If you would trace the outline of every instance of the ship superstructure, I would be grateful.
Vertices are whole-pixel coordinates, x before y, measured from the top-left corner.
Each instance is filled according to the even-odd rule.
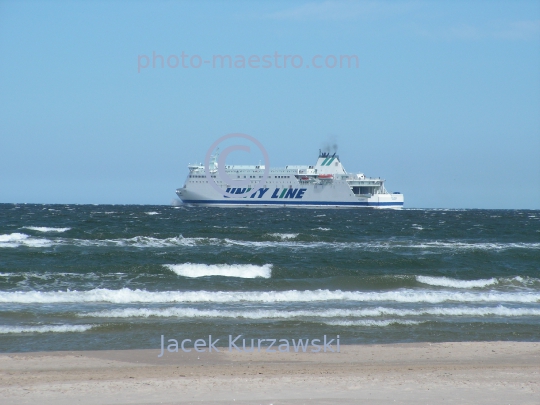
[[[346,171],[341,162],[338,155],[320,151],[316,164],[312,166],[292,165],[267,170],[264,165],[249,166],[237,165],[225,165],[225,172],[229,178],[228,182],[220,178],[217,160],[217,156],[213,156],[208,167],[208,177],[203,164],[190,164],[188,176],[183,187],[176,190],[177,194],[184,203],[196,205],[231,207],[290,207],[335,208],[364,207],[401,209],[404,202],[404,195],[398,192],[390,193],[385,188],[383,179],[367,177],[362,173],[351,174]],[[266,172],[266,181],[261,184]]]

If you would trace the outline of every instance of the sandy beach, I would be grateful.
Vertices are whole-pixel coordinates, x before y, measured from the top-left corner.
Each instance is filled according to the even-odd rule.
[[[219,353],[167,353],[158,359],[159,350],[134,350],[20,353],[0,353],[0,396],[2,404],[255,404],[357,404],[540,404],[540,343],[516,342],[461,342],[457,343],[425,343],[341,346],[341,353],[230,353],[224,349]]]

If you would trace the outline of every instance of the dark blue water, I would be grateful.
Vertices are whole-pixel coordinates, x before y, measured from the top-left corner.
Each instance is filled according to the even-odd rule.
[[[340,334],[342,343],[490,340],[540,341],[540,210],[393,210],[232,209],[153,206],[85,205],[25,205],[1,204],[0,209],[0,351],[159,348],[160,336],[196,338],[211,334],[226,341],[228,334],[285,339]]]

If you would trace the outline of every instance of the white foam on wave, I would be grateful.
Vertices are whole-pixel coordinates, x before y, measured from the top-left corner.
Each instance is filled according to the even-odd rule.
[[[104,246],[132,247],[147,248],[158,248],[182,246],[195,246],[203,244],[217,244],[218,239],[212,238],[183,238],[183,236],[166,238],[159,238],[143,236],[137,236],[132,238],[112,239],[97,240],[75,239],[68,241],[58,241],[58,243],[67,244],[72,244],[80,246],[95,246],[99,247]]]
[[[70,227],[59,228],[57,227],[43,227],[29,226],[25,226],[27,227],[23,227],[23,228],[40,232],[45,232],[43,233],[50,232],[55,232],[60,233],[65,232],[71,229]]]
[[[97,246],[107,246],[153,248],[160,248],[182,246],[188,247],[205,245],[224,246],[238,246],[258,249],[262,248],[321,249],[341,250],[346,249],[383,250],[406,249],[422,249],[427,252],[437,251],[446,249],[451,250],[494,250],[517,249],[540,249],[540,243],[481,243],[447,242],[385,241],[355,242],[301,242],[293,240],[298,237],[298,233],[281,233],[267,234],[271,237],[281,239],[277,241],[251,241],[202,237],[185,237],[181,235],[177,237],[159,238],[144,236],[137,236],[129,238],[95,240],[91,239],[66,239],[58,238],[54,240],[34,238],[22,233],[14,233],[10,234],[0,235],[0,247],[16,247],[20,246],[41,247],[48,247],[54,245]]]
[[[181,276],[188,277],[222,276],[225,277],[250,278],[255,278],[259,277],[266,278],[270,278],[271,274],[272,264],[267,264],[260,266],[249,264],[232,264],[234,265],[222,264],[212,265],[193,263],[186,263],[182,264],[166,264],[165,267]]]
[[[382,327],[394,325],[417,325],[424,322],[407,320],[392,319],[387,320],[366,320],[346,321],[348,320],[336,321],[324,322],[325,324],[335,326],[369,326]]]
[[[0,235],[0,243],[9,242],[17,242],[22,241],[30,237],[28,235],[20,233],[13,233],[11,234],[4,234]]]
[[[86,291],[68,291],[44,292],[32,291],[0,292],[0,303],[56,303],[79,302],[144,303],[193,302],[211,302],[216,303],[239,302],[262,302],[266,303],[281,302],[341,301],[374,302],[380,301],[413,303],[418,302],[434,303],[451,302],[499,302],[532,303],[540,302],[540,293],[527,291],[513,292],[501,292],[493,291],[485,292],[437,291],[404,289],[382,292],[374,292],[330,290],[246,291],[161,291],[155,292],[137,289],[133,290],[126,288],[115,290],[103,289],[99,288]]]
[[[116,272],[112,273],[108,272],[104,273],[96,272],[83,273],[63,272],[8,272],[6,273],[0,273],[0,277],[10,278],[13,277],[21,277],[27,280],[33,278],[47,281],[52,280],[57,282],[63,279],[70,279],[74,278],[82,280],[97,280],[110,279],[117,280],[122,276],[128,273]],[[151,276],[147,274],[140,274],[146,276]]]
[[[4,326],[0,325],[0,334],[9,334],[32,333],[55,333],[78,332],[84,332],[92,328],[94,325],[52,325],[30,326]]]
[[[346,242],[302,242],[291,240],[285,237],[278,241],[248,241],[231,239],[203,238],[182,238],[186,246],[189,240],[195,245],[212,239],[212,243],[227,246],[242,246],[254,248],[267,248],[272,247],[298,249],[336,249],[340,250],[347,249],[381,250],[410,249],[422,249],[426,251],[432,251],[449,250],[453,251],[460,250],[495,250],[518,249],[540,249],[540,243],[476,243],[454,242],[436,242],[396,241]]]
[[[517,284],[518,286],[535,287],[540,286],[540,279],[538,278],[530,277],[524,276],[526,277],[516,276],[515,277],[499,279],[499,282],[511,285],[515,285]]]
[[[145,214],[150,215],[159,215],[159,212],[153,211],[149,212],[145,212]]]
[[[300,234],[297,233],[271,233],[270,236],[283,240],[287,240],[294,239]]]
[[[314,230],[329,231],[331,230],[331,228],[319,227],[316,228],[311,229]]]
[[[495,278],[486,279],[470,280],[462,280],[445,277],[421,276],[416,276],[416,280],[421,283],[436,286],[456,288],[480,288],[492,285],[499,284],[498,280]]]
[[[123,318],[173,317],[180,318],[233,318],[256,319],[280,319],[303,318],[334,318],[357,317],[371,317],[390,316],[409,317],[430,315],[441,316],[496,316],[507,317],[540,316],[540,309],[532,308],[511,308],[500,305],[496,307],[440,307],[417,309],[401,309],[382,307],[358,309],[344,309],[285,311],[281,310],[270,310],[256,309],[247,311],[237,310],[202,310],[194,308],[162,308],[158,309],[144,308],[132,308],[109,310],[78,314],[79,317]]]
[[[404,244],[403,247],[422,248],[435,248],[455,250],[496,250],[519,249],[540,249],[540,243],[531,243],[519,242],[509,243],[481,242],[477,243],[457,242],[440,242],[437,241],[433,242],[426,242],[415,245],[416,244]]]
[[[14,248],[22,246],[33,247],[50,247],[54,242],[48,239],[35,238],[23,233],[12,233],[10,234],[4,234],[0,235],[0,248]]]

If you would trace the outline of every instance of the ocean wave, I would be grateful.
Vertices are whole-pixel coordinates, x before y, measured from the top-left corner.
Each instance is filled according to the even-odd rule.
[[[54,243],[48,239],[39,238],[35,238],[23,233],[12,233],[10,234],[6,234],[0,235],[0,248],[15,248],[20,246],[33,247],[49,247]]]
[[[540,279],[526,276],[524,277],[519,276],[484,279],[470,280],[463,280],[446,277],[426,276],[415,276],[416,280],[421,283],[435,286],[470,289],[475,288],[482,288],[491,286],[524,287],[535,287],[540,286]]]
[[[272,233],[267,235],[269,235],[269,236],[283,240],[287,240],[294,239],[300,235],[297,233]]]
[[[30,237],[28,236],[30,235],[19,233],[13,233],[11,234],[4,234],[0,235],[0,243],[11,242],[16,242],[24,240]]]
[[[84,332],[92,328],[94,325],[52,325],[30,326],[4,326],[0,325],[0,334],[9,334],[32,333],[48,333],[52,332],[56,333],[75,332]]]
[[[131,308],[101,311],[77,314],[82,317],[121,318],[175,317],[180,318],[219,318],[272,319],[313,318],[373,317],[388,316],[410,317],[431,315],[436,316],[496,316],[507,317],[540,316],[540,309],[530,308],[511,308],[500,305],[496,307],[440,307],[417,309],[401,309],[381,307],[358,309],[339,309],[300,311],[269,310],[257,309],[248,311],[236,310],[202,310],[194,308],[163,308],[159,309],[141,308]]]
[[[95,246],[99,247],[106,246],[129,247],[148,248],[160,248],[184,246],[189,247],[204,245],[220,245],[220,239],[216,238],[195,237],[191,238],[185,238],[181,235],[177,237],[159,238],[144,236],[136,236],[131,238],[111,239],[96,240],[76,239],[69,241],[59,241],[59,243],[67,244],[69,243],[80,246]]]
[[[109,273],[111,272],[102,273],[94,272],[84,273],[62,272],[1,272],[0,277],[9,278],[16,277],[21,277],[28,280],[33,278],[43,280],[48,280],[59,281],[59,279],[66,279],[95,280],[111,279],[116,280],[121,276],[127,275],[128,273],[119,272]],[[152,276],[148,274],[143,274],[141,275]]]
[[[382,301],[411,303],[420,302],[432,303],[453,302],[492,302],[535,303],[540,302],[540,293],[524,291],[516,292],[499,292],[495,291],[483,292],[441,291],[416,290],[406,289],[382,292],[370,292],[331,290],[250,291],[246,292],[234,291],[161,291],[155,292],[137,289],[133,290],[126,288],[116,290],[104,289],[99,288],[86,291],[69,291],[44,292],[32,291],[0,292],[0,303],[47,303],[92,302],[130,303],[207,302],[219,303],[236,302],[262,302],[266,303],[279,302],[343,301],[372,302]]]
[[[270,278],[271,274],[272,264],[267,264],[260,266],[248,264],[232,264],[234,265],[222,264],[212,265],[193,263],[186,263],[182,264],[167,264],[163,266],[181,276],[188,277],[218,276],[244,278],[255,278],[259,277],[266,278]]]
[[[333,326],[369,326],[382,327],[394,325],[418,325],[424,322],[419,321],[403,320],[393,319],[388,320],[368,320],[346,321],[334,321],[324,322],[325,324]]]
[[[453,251],[493,250],[500,251],[511,249],[540,249],[540,243],[476,243],[454,242],[427,242],[403,241],[399,242],[395,241],[349,242],[325,242],[321,241],[311,242],[292,241],[284,239],[278,242],[274,241],[250,241],[236,240],[227,238],[222,240],[213,238],[211,243],[226,246],[239,246],[257,249],[266,248],[312,249],[327,249],[336,250],[359,249],[366,251],[387,251],[413,249],[421,249],[427,252],[436,252],[448,250]],[[202,240],[194,240],[192,245],[198,245]]]
[[[516,276],[515,277],[507,278],[503,278],[499,279],[500,284],[501,283],[505,283],[511,285],[520,285],[530,287],[536,286],[540,286],[540,279],[538,278],[530,277],[524,276],[526,277]]]
[[[540,243],[527,243],[523,242],[507,243],[488,243],[444,242],[438,241],[428,242],[406,241],[381,241],[359,242],[327,242],[321,241],[311,242],[293,241],[300,234],[294,233],[280,233],[266,234],[279,240],[258,241],[240,240],[227,238],[191,237],[184,237],[180,235],[176,237],[158,238],[147,236],[137,236],[130,238],[108,239],[69,239],[57,238],[53,240],[33,237],[20,233],[0,235],[0,247],[17,247],[23,245],[33,247],[46,247],[54,245],[98,246],[106,246],[152,248],[161,248],[183,246],[187,247],[208,246],[239,246],[257,249],[266,248],[313,249],[330,249],[334,250],[357,249],[380,251],[407,249],[423,249],[427,251],[452,250],[496,250],[519,249],[540,249]]]
[[[61,228],[51,227],[40,227],[30,226],[26,226],[22,228],[41,232],[55,232],[60,233],[65,232],[71,229],[70,227]]]
[[[401,247],[422,248],[436,248],[456,250],[496,250],[519,249],[540,249],[540,243],[529,243],[521,242],[507,243],[485,242],[472,243],[464,242],[445,242],[435,241],[433,242],[427,242],[416,244],[405,244]]]
[[[388,250],[400,249],[471,250],[495,250],[518,249],[540,249],[540,243],[476,243],[454,242],[441,242],[437,241],[431,242],[399,241],[342,242],[325,242],[321,241],[311,242],[305,242],[290,240],[297,237],[298,234],[275,233],[269,235],[282,240],[278,241],[255,241],[241,240],[226,238],[225,239],[200,237],[186,238],[182,236],[158,240],[154,238],[140,237],[132,238],[124,241],[131,244],[146,245],[169,245],[196,246],[203,245],[238,246],[254,248],[282,248],[303,249],[307,248],[312,249],[341,249]],[[114,241],[120,244],[122,240]]]
[[[150,211],[152,212],[145,212],[145,214],[150,215],[158,215],[161,213],[154,211]]]
[[[448,287],[457,288],[479,288],[488,286],[498,284],[498,280],[496,278],[473,280],[462,280],[445,277],[419,276],[416,276],[416,280],[421,283],[436,286]]]

